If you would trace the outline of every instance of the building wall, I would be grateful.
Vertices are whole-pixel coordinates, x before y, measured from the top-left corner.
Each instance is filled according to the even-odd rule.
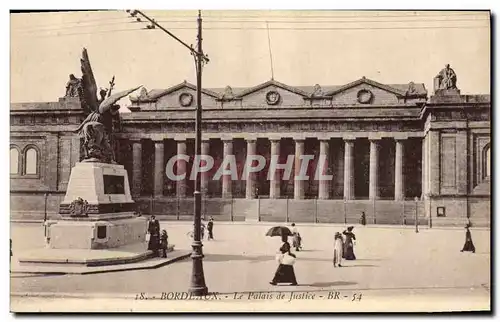
[[[332,180],[329,186],[330,200],[317,200],[318,183],[313,180],[304,186],[313,199],[294,200],[293,179],[281,184],[281,199],[245,199],[245,182],[241,180],[233,185],[233,198],[222,198],[222,180],[210,182],[209,187],[215,194],[203,200],[203,214],[219,220],[243,220],[316,222],[354,223],[359,221],[361,212],[365,212],[369,224],[414,224],[416,214],[422,224],[437,225],[461,225],[469,216],[474,225],[490,225],[490,180],[485,167],[485,152],[490,144],[490,102],[481,96],[432,97],[426,104],[417,110],[414,106],[406,108],[396,95],[365,84],[375,95],[374,104],[400,104],[386,107],[362,107],[341,110],[342,104],[351,104],[358,89],[349,89],[332,97],[331,104],[338,104],[338,109],[324,110],[331,103],[325,102],[308,111],[296,110],[272,110],[265,108],[265,95],[270,89],[280,92],[280,107],[299,107],[304,105],[304,97],[275,85],[257,90],[230,104],[241,104],[241,113],[226,112],[207,114],[207,122],[218,124],[217,131],[209,132],[211,137],[219,140],[220,144],[210,144],[211,154],[221,159],[223,152],[223,139],[234,137],[233,149],[241,160],[246,154],[246,144],[243,139],[259,137],[258,153],[269,156],[270,150],[267,138],[276,136],[282,138],[280,148],[283,154],[295,154],[295,139],[307,138],[306,153],[318,154],[319,142],[310,138],[328,138]],[[74,132],[84,116],[78,101],[73,99],[62,99],[58,102],[11,105],[11,147],[19,152],[19,174],[11,174],[11,217],[24,219],[43,218],[46,207],[49,217],[57,218],[59,204],[64,195],[72,168],[82,157],[82,142]],[[143,194],[135,196],[139,213],[154,213],[170,220],[188,220],[192,218],[193,201],[192,197],[193,187],[189,187],[185,198],[176,198],[172,182],[164,181],[163,195],[153,197],[155,146],[152,140],[165,143],[164,155],[165,163],[176,151],[174,139],[183,141],[191,135],[192,129],[187,121],[172,120],[167,113],[160,119],[144,110],[160,110],[170,105],[177,109],[178,100],[173,98],[182,91],[177,91],[171,96],[166,96],[155,103],[144,104],[145,108],[126,116],[120,139],[121,160],[132,179],[133,157],[130,139],[141,138],[144,142],[141,153]],[[344,178],[344,137],[346,133],[364,142],[374,135],[381,136],[379,168],[380,200],[343,200]],[[394,138],[400,136],[412,140],[412,132],[417,139],[406,145],[404,153],[411,164],[405,165],[410,172],[419,174],[404,184],[422,185],[420,197],[417,189],[406,188],[408,198],[411,193],[417,195],[417,200],[385,200],[394,195],[395,166]],[[354,171],[356,177],[366,186],[369,167],[369,148],[359,152],[359,145],[355,157],[361,166]],[[36,149],[38,158],[36,174],[25,174],[24,156],[30,146]],[[268,117],[265,122],[255,123],[250,132],[243,132],[249,121]],[[269,195],[268,182],[264,177],[260,182],[262,195]],[[188,141],[187,154],[194,155],[194,141]],[[224,107],[215,98],[204,94],[218,108]],[[321,119],[309,120],[305,117],[321,112]],[[258,112],[253,110],[243,111],[243,107],[263,108]],[[322,121],[324,126],[320,132],[313,131]],[[306,124],[311,131],[306,133],[300,129]],[[367,197],[365,186],[359,195]],[[437,213],[444,210],[446,217],[439,217]],[[232,116],[231,125],[225,121]]]

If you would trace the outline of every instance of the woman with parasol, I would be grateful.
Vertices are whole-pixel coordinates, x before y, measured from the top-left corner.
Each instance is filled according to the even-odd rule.
[[[279,264],[273,279],[270,283],[272,285],[276,285],[279,283],[290,283],[290,285],[297,285],[296,277],[294,271],[293,265],[294,265],[296,256],[291,251],[291,247],[288,241],[288,236],[292,236],[292,232],[288,228],[284,227],[273,227],[268,231],[267,236],[281,236],[282,241],[283,243],[279,249],[276,259],[278,260]]]

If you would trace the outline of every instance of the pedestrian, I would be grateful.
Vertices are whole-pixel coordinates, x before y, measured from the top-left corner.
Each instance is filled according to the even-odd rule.
[[[290,283],[290,285],[297,285],[296,277],[295,275],[293,266],[296,258],[295,254],[290,252],[291,248],[287,240],[287,235],[281,237],[283,243],[278,252],[277,257],[279,264],[273,279],[270,283],[272,285],[276,285],[279,283]]]
[[[366,224],[366,216],[365,212],[362,212],[360,221],[361,225],[365,226]]]
[[[160,245],[160,226],[159,221],[154,217],[156,216],[152,215],[148,224],[148,232],[149,236],[148,249],[153,251],[154,258],[158,256],[158,252]]]
[[[470,225],[469,223],[465,226],[466,232],[466,234],[465,243],[461,252],[468,251],[469,252],[475,253],[475,247],[473,243],[471,233],[469,227],[470,229]]]
[[[338,232],[335,233],[334,242],[334,252],[333,261],[334,267],[342,267],[341,263],[343,256],[344,244],[342,234]]]
[[[163,228],[160,238],[160,245],[162,252],[162,256],[163,258],[167,258],[168,240],[168,235],[166,230],[164,229]]]
[[[302,249],[301,242],[301,237],[296,226],[295,227],[295,223],[293,223],[291,224],[292,228],[292,232],[293,236],[292,245],[295,249],[296,251],[300,251]]]
[[[213,234],[213,228],[214,224],[213,221],[213,217],[210,217],[210,219],[207,225],[208,236],[208,240],[212,240],[214,239]]]
[[[201,223],[200,229],[201,237],[200,235],[202,241],[204,239],[205,231],[206,227],[205,224]]]
[[[355,254],[354,253],[354,241],[356,240],[355,235],[352,231],[354,227],[353,226],[349,226],[343,233],[345,236],[345,241],[344,245],[343,258],[347,260],[355,260],[356,258]]]

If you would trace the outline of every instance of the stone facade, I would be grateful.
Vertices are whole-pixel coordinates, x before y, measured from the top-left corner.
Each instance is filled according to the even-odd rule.
[[[360,214],[364,211],[370,224],[414,224],[416,216],[421,223],[433,225],[463,225],[469,216],[473,225],[490,225],[490,116],[491,104],[489,95],[461,95],[458,90],[437,90],[429,97],[424,85],[415,83],[388,85],[362,78],[342,86],[293,87],[272,80],[251,88],[204,89],[202,93],[203,117],[202,153],[214,156],[216,170],[226,155],[234,154],[239,165],[244,163],[247,154],[262,155],[267,160],[265,169],[246,180],[232,180],[227,176],[212,181],[214,172],[202,177],[203,214],[221,220],[246,220],[349,223],[359,221]],[[177,163],[176,169],[190,175],[194,152],[194,114],[196,103],[195,86],[185,82],[164,90],[142,91],[140,97],[131,97],[131,113],[121,114],[122,131],[116,134],[118,162],[124,165],[129,175],[132,194],[140,212],[154,214],[173,220],[192,219],[194,182],[190,180],[172,181],[165,176],[165,166],[172,156],[183,153],[191,156],[190,161]],[[19,155],[18,172],[11,165],[11,194],[12,216],[18,218],[43,218],[46,192],[48,215],[57,216],[59,202],[64,195],[71,168],[81,157],[80,141],[73,132],[84,116],[76,98],[65,98],[56,103],[11,104],[11,150],[11,156]],[[305,153],[316,156],[308,171],[311,181],[281,180],[280,173],[273,179],[267,180],[270,156],[277,155],[281,165],[289,154],[297,160]],[[26,174],[24,155],[31,146],[37,151],[37,174]],[[333,176],[332,180],[313,180],[319,155],[326,157],[327,174]]]

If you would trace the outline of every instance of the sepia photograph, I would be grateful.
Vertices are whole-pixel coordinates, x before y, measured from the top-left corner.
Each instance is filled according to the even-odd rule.
[[[491,11],[485,10],[157,10],[10,11],[10,103],[9,118],[10,217],[10,309],[11,313],[118,312],[186,313],[191,312],[374,313],[491,312],[492,180]]]

